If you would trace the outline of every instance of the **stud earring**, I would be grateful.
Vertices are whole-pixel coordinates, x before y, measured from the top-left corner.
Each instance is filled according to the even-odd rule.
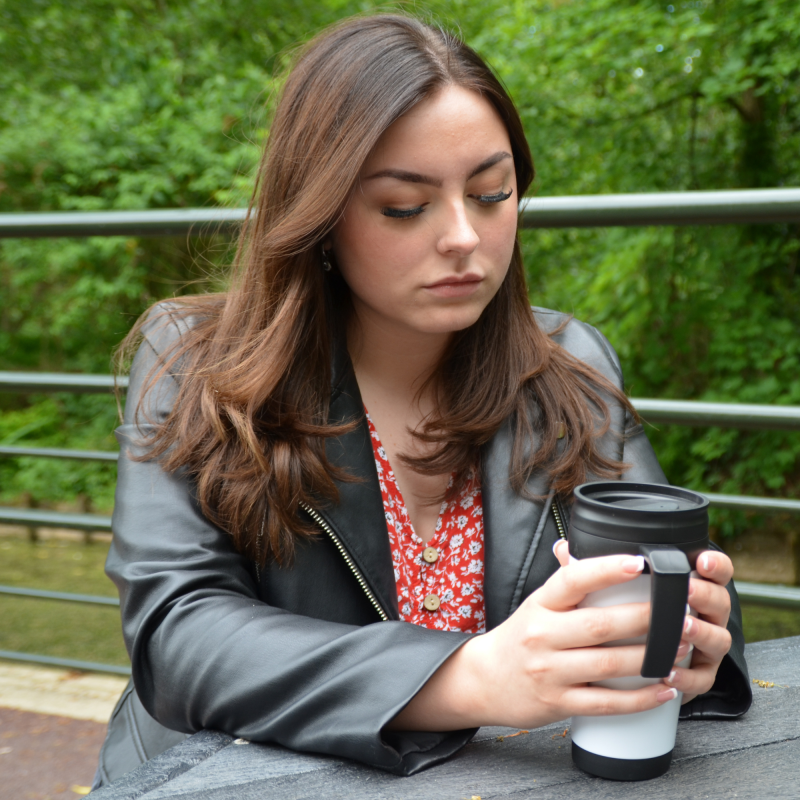
[[[332,263],[330,259],[330,250],[326,250],[323,245],[322,250],[322,263],[323,271],[328,272],[332,271]]]

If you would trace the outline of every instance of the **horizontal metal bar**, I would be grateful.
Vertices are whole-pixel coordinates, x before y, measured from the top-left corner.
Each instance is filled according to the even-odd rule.
[[[774,189],[595,195],[556,197],[524,198],[520,204],[523,228],[585,227],[764,223],[784,221],[800,221],[800,188]]]
[[[114,606],[119,607],[119,598],[58,592],[21,587],[16,587],[0,585],[0,594],[19,596],[29,598],[63,601],[108,606]]]
[[[633,405],[647,422],[655,424],[679,424],[683,425],[733,427],[744,429],[763,429],[800,430],[800,406],[669,400],[642,398],[631,398]],[[105,392],[114,388],[114,376],[49,373],[0,372],[0,391],[29,392],[66,391],[80,393]],[[117,376],[117,383],[122,388],[128,388],[128,376]]]
[[[782,221],[800,221],[800,188],[658,193],[591,195],[525,198],[519,203],[523,227],[531,228],[764,223]],[[246,209],[173,209],[157,210],[0,214],[0,237],[119,236],[161,236],[194,235],[233,229],[246,218]]]
[[[96,461],[118,462],[119,452],[74,450],[51,448],[38,448],[8,447],[0,446],[0,457],[39,457]]]
[[[791,406],[718,402],[684,401],[637,398],[631,398],[631,402],[644,420],[649,423],[658,424],[676,424],[688,426],[701,426],[732,427],[740,429],[757,429],[800,430],[800,406]]]
[[[0,524],[13,525],[23,525],[29,527],[40,527],[63,528],[87,531],[111,532],[111,517],[82,513],[70,513],[36,509],[27,509],[8,507],[0,507]]]
[[[793,587],[736,581],[735,584],[740,600],[747,603],[763,605],[786,607],[800,610],[800,587]]]
[[[0,659],[54,666],[83,671],[106,673],[122,675],[127,677],[131,675],[131,666],[122,666],[55,657],[12,651],[0,650]]]
[[[222,208],[204,209],[195,208],[133,211],[65,212],[0,214],[0,238],[16,238],[108,236],[173,236],[194,235],[231,229],[245,219],[246,209],[226,209]]]
[[[704,496],[708,498],[712,507],[735,509],[750,511],[758,511],[800,514],[800,500],[720,494],[713,494],[702,492]]]
[[[37,372],[6,372],[0,371],[0,391],[24,393],[50,392],[93,393],[109,393],[113,391],[115,383],[112,375],[95,375]],[[122,389],[127,388],[129,380],[127,376],[117,376],[117,385]]]

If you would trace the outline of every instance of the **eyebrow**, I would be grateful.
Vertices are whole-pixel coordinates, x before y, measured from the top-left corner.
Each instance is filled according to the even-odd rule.
[[[439,188],[442,186],[442,180],[417,173],[404,170],[394,169],[385,169],[368,176],[364,180],[370,180],[380,178],[392,178],[400,181],[430,185]],[[510,153],[503,151],[499,151],[486,159],[473,169],[466,178],[468,180],[489,169],[493,166],[502,161],[512,158]]]

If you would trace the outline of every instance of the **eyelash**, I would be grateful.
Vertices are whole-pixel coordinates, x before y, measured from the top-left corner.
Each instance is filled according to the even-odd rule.
[[[397,209],[389,207],[385,207],[381,209],[381,214],[390,218],[403,220],[412,218],[417,216],[423,212],[425,206],[421,206],[411,209]],[[513,190],[506,192],[500,192],[490,195],[470,195],[471,198],[476,200],[480,205],[488,205],[506,201],[511,197]]]

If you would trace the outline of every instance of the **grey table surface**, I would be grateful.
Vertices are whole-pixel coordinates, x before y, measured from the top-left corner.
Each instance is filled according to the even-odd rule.
[[[459,754],[442,764],[408,778],[400,778],[349,761],[292,752],[278,746],[244,743],[220,732],[202,731],[92,795],[93,800],[178,800],[241,800],[346,798],[350,800],[447,800],[503,798],[654,798],[800,798],[800,636],[750,645],[745,652],[752,678],[775,685],[764,689],[754,684],[754,705],[744,717],[730,721],[689,721],[680,723],[671,770],[661,778],[639,783],[621,783],[588,776],[572,765],[570,736],[563,722],[510,738],[511,729],[483,728]]]

